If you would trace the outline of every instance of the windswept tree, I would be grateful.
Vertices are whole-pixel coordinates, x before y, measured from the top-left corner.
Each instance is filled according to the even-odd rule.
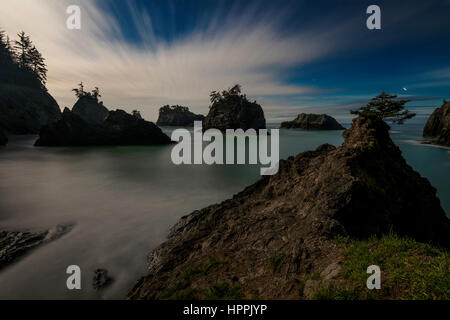
[[[247,100],[247,98],[245,94],[240,94],[242,93],[242,89],[241,85],[237,84],[227,90],[223,90],[222,93],[216,91],[212,91],[210,94],[210,98],[211,104],[215,105],[214,104],[230,98],[231,97],[239,97],[243,99]]]
[[[34,46],[29,50],[28,54],[29,58],[29,64],[31,68],[31,69],[42,84],[45,85],[47,80],[47,71],[48,71],[46,67],[45,60],[35,46]]]
[[[103,104],[103,102],[99,101],[99,98],[101,98],[100,89],[97,87],[94,88],[91,92],[85,91],[85,87],[82,81],[78,84],[78,88],[72,89],[73,92],[75,92],[76,97],[80,99],[83,98],[88,98],[94,100],[96,103]]]
[[[411,100],[407,100],[397,99],[397,95],[391,95],[385,92],[383,92],[374,98],[366,105],[357,110],[351,110],[350,113],[355,115],[364,116],[374,116],[379,118],[385,121],[399,124],[403,124],[407,120],[412,118],[417,114],[411,113],[405,108],[405,104]]]
[[[83,82],[81,82],[78,84],[78,88],[76,88],[72,89],[73,93],[74,91],[77,98],[81,98],[85,96],[86,96],[87,93],[84,90],[84,86]]]

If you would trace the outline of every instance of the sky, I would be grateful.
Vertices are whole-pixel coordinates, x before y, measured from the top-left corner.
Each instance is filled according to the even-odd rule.
[[[47,87],[61,107],[72,107],[76,99],[71,90],[82,80],[87,88],[100,87],[105,105],[111,109],[140,110],[145,119],[156,121],[159,107],[168,104],[189,106],[192,111],[204,114],[208,112],[210,91],[227,89],[237,83],[241,84],[245,93],[262,105],[268,122],[278,122],[294,118],[300,112],[327,113],[339,119],[349,117],[348,110],[362,106],[371,98],[384,91],[410,99],[409,106],[424,107],[438,107],[444,98],[450,100],[450,0],[411,1],[345,0],[326,1],[176,0],[15,0],[0,2],[0,28],[12,37],[21,30],[25,31],[45,57],[49,69]],[[381,10],[381,30],[369,30],[366,26],[367,6],[377,4]],[[70,30],[66,27],[67,7],[75,4],[81,8],[81,30]]]

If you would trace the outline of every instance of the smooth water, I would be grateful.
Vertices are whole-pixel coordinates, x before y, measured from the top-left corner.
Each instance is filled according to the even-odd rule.
[[[182,216],[193,211],[226,199],[259,179],[259,165],[217,165],[213,166],[173,165],[169,158],[173,146],[145,147],[65,148],[33,148],[34,136],[11,137],[9,146],[0,150],[0,229],[20,230],[24,229],[39,230],[50,228],[58,224],[74,223],[75,227],[70,233],[55,241],[40,247],[9,267],[0,271],[0,299],[122,299],[140,276],[146,273],[146,255],[164,240],[170,227]],[[391,136],[400,147],[409,164],[430,180],[437,190],[445,211],[450,214],[450,150],[418,144],[423,123],[414,123],[397,128],[393,126]],[[313,149],[324,143],[338,145],[342,143],[341,131],[310,131],[280,130],[280,157],[285,158],[303,151]],[[74,264],[80,266],[82,271],[82,290],[69,291],[66,287],[66,267]],[[99,293],[92,289],[93,272],[97,268],[106,268],[114,279],[113,283]]]

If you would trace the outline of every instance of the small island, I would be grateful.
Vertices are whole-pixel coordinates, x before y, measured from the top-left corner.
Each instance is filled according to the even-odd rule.
[[[332,117],[325,114],[312,114],[300,113],[297,118],[291,121],[288,121],[281,123],[281,128],[293,129],[312,130],[344,130],[345,128],[340,124]]]
[[[188,109],[190,108],[178,105],[172,106],[167,105],[160,108],[159,113],[159,117],[156,123],[159,126],[165,126],[188,127],[194,127],[194,121],[204,121],[204,116],[199,114],[195,114]]]
[[[424,128],[423,133],[424,137],[436,138],[436,140],[428,141],[426,142],[432,144],[450,147],[450,103],[444,100],[443,105],[439,108],[435,109],[431,116],[429,118]]]
[[[100,95],[97,87],[90,93],[85,92],[81,83],[80,88],[74,90],[79,99],[74,106],[85,106],[82,108],[78,108],[78,113],[65,107],[61,120],[41,128],[39,137],[34,146],[109,146],[142,145],[155,145],[172,144],[171,139],[157,126],[153,123],[142,119],[139,112],[135,110],[132,115],[123,110],[109,111],[99,100]],[[100,121],[103,116],[103,107],[107,112],[106,120]]]
[[[222,93],[214,91],[210,94],[211,105],[208,114],[203,123],[203,130],[207,130],[211,128],[215,128],[224,131],[227,129],[238,129],[240,128],[244,130],[253,129],[257,130],[266,128],[266,122],[262,108],[256,101],[251,102],[247,99],[246,95],[241,93],[241,85],[235,85],[235,86],[227,90],[222,91]]]

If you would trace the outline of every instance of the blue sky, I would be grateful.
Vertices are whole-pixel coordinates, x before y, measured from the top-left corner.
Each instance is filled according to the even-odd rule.
[[[38,48],[45,54],[49,67],[49,89],[61,106],[70,106],[75,102],[70,89],[82,80],[89,86],[98,86],[102,89],[105,103],[109,108],[119,107],[129,110],[139,108],[147,119],[156,120],[158,107],[165,104],[180,104],[190,106],[194,111],[206,113],[208,108],[208,92],[227,88],[236,83],[241,83],[248,95],[262,104],[269,121],[280,121],[294,116],[300,112],[323,112],[342,117],[347,115],[349,109],[362,105],[371,97],[383,91],[402,95],[411,99],[411,106],[438,106],[444,98],[450,99],[450,0],[422,1],[288,1],[142,0],[55,1],[35,0],[17,0],[12,4],[1,3],[2,22],[0,26],[12,35],[20,29],[30,33]],[[66,7],[75,2],[82,10],[82,29],[75,31],[65,29]],[[381,30],[367,30],[366,25],[366,7],[376,3],[381,9]],[[21,17],[16,12],[25,12]]]

